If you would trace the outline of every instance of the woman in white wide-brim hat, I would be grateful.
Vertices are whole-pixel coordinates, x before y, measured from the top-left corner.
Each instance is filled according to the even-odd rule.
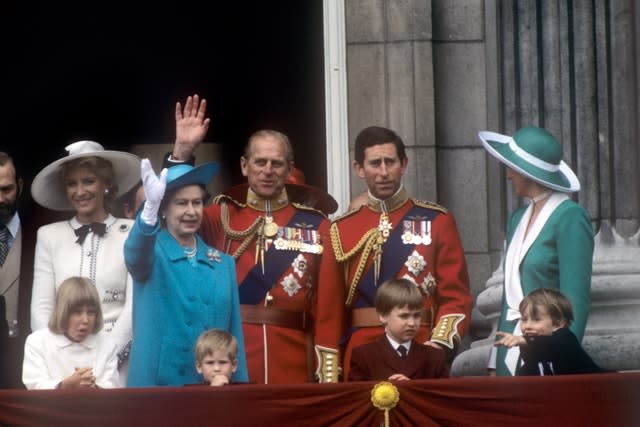
[[[42,227],[38,230],[34,265],[34,277],[31,307],[31,327],[33,331],[46,327],[54,306],[57,289],[64,280],[72,276],[82,276],[90,279],[96,287],[100,298],[104,321],[104,328],[126,355],[126,346],[131,338],[131,318],[132,282],[124,263],[123,246],[132,224],[132,220],[116,218],[109,213],[109,203],[135,185],[139,179],[140,158],[127,152],[104,150],[103,146],[93,141],[78,141],[66,147],[68,155],[51,163],[38,173],[32,182],[31,192],[35,201],[46,208],[58,211],[70,211],[75,214],[68,220],[53,223]]]
[[[507,176],[518,196],[528,199],[530,203],[511,212],[506,228],[506,249],[504,261],[504,288],[501,314],[498,325],[498,331],[521,335],[518,306],[524,296],[538,288],[555,288],[562,292],[572,303],[575,319],[570,328],[580,342],[583,337],[589,311],[593,249],[594,245],[593,231],[589,215],[584,208],[572,200],[568,194],[581,190],[579,180],[568,165],[562,159],[562,149],[556,139],[546,130],[536,127],[526,127],[517,131],[513,137],[492,132],[480,132],[479,137],[485,149],[507,167]],[[518,362],[519,354],[518,347],[507,348],[501,345],[492,351],[489,367],[491,375],[494,371],[498,375],[513,375]]]

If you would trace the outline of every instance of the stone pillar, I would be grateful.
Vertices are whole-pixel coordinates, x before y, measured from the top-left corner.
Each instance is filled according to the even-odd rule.
[[[486,160],[483,151],[479,150],[478,131],[486,128],[494,112],[487,109],[487,98],[490,90],[487,86],[488,77],[484,36],[484,2],[480,0],[433,0],[432,4],[433,10],[433,54],[437,168],[437,202],[443,204],[454,214],[463,244],[471,282],[470,287],[474,298],[483,290],[486,279],[491,273],[490,255],[487,250],[488,240],[486,232],[489,221],[489,211],[477,208],[486,206],[487,177],[484,173]],[[467,339],[472,339],[476,326],[477,313],[473,312],[472,330]]]
[[[527,2],[506,0],[498,3],[485,2],[485,17],[494,17],[496,21],[486,20],[484,28],[498,28],[495,46],[487,36],[486,51],[496,50],[495,66],[501,81],[496,98],[488,98],[489,108],[501,112],[497,132],[510,133],[523,126],[534,125],[545,127],[555,135],[563,146],[565,160],[573,167],[583,185],[576,199],[589,211],[597,234],[593,263],[592,304],[584,342],[585,348],[602,367],[616,370],[639,369],[640,331],[640,235],[638,228],[640,216],[639,167],[640,161],[639,136],[638,79],[637,24],[640,13],[631,0],[606,2],[572,1]],[[452,370],[453,375],[474,375],[486,373],[486,362],[493,339],[489,336],[472,343],[470,349],[456,357]],[[502,292],[502,272],[499,267],[486,283],[486,288],[477,298],[476,307],[495,333]],[[504,224],[505,215],[520,203],[511,190],[493,179],[496,185],[487,187],[487,212],[500,206],[500,214],[489,217]],[[488,227],[489,249],[493,256],[493,266],[499,265],[503,234],[499,227]],[[489,161],[486,170],[487,177],[500,177],[504,183],[502,168],[494,161]]]

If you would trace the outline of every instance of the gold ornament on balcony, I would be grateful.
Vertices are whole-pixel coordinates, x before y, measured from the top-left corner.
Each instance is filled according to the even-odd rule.
[[[371,392],[371,401],[376,408],[384,411],[385,427],[389,427],[389,410],[394,408],[399,401],[400,394],[396,386],[389,382],[383,381],[375,385]]]

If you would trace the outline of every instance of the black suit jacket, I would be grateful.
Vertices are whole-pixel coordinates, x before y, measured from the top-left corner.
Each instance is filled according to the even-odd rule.
[[[413,341],[407,357],[403,360],[389,342],[385,335],[381,335],[376,341],[353,348],[348,381],[387,380],[391,375],[399,373],[411,379],[449,378],[449,371],[447,365],[445,352]]]

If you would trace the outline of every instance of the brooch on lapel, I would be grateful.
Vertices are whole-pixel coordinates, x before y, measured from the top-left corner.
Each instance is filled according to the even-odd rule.
[[[215,262],[219,263],[221,260],[220,252],[217,250],[210,248],[209,247],[207,254],[208,259]]]

